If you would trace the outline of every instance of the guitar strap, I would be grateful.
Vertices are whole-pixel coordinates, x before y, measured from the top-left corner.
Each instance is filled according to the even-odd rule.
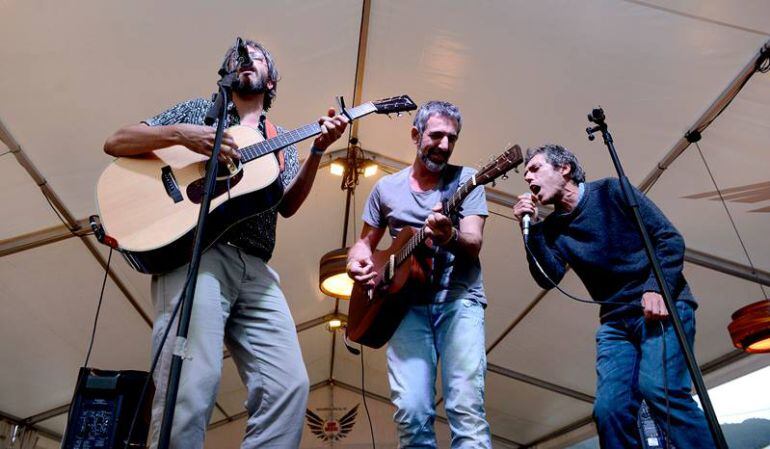
[[[278,135],[277,127],[268,120],[267,120],[265,115],[262,115],[264,122],[265,138],[270,139]],[[284,151],[283,149],[276,152],[276,156],[278,160],[280,171],[283,172],[285,167],[285,158]]]
[[[457,213],[449,213],[447,210],[447,204],[449,200],[459,188],[460,182],[461,167],[454,165],[447,165],[442,175],[441,200],[444,209],[443,213],[451,219],[453,226],[457,227],[459,224],[459,217]],[[454,254],[441,247],[435,246],[434,263],[433,267],[434,271],[432,278],[434,288],[438,290],[448,288],[449,280],[451,273],[451,266],[454,259]]]

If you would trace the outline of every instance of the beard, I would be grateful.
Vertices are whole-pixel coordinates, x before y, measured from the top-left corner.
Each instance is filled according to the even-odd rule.
[[[426,168],[433,173],[438,173],[442,171],[448,164],[447,162],[443,162],[439,163],[430,160],[429,156],[430,151],[426,152],[419,149],[417,151],[418,156],[421,160]]]
[[[249,96],[266,93],[268,89],[267,86],[267,77],[258,75],[254,80],[250,77],[243,78],[239,77],[237,81],[233,86],[233,91],[241,96]]]

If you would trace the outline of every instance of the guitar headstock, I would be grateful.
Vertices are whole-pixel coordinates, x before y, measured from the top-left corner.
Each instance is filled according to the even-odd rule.
[[[476,175],[476,180],[477,184],[486,184],[493,181],[519,165],[523,162],[523,158],[521,148],[517,143],[508,148],[501,154],[489,163],[482,167]]]
[[[406,112],[416,110],[417,106],[408,95],[402,95],[400,96],[392,97],[374,101],[371,102],[375,109],[375,112],[379,114],[386,114]]]

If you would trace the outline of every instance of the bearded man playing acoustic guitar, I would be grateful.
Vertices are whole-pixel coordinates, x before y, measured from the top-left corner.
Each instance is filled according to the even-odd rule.
[[[267,264],[274,248],[277,213],[287,218],[297,211],[310,191],[322,154],[345,130],[348,120],[329,109],[327,115],[319,119],[321,134],[315,139],[309,156],[300,168],[296,148],[289,145],[279,157],[280,176],[285,192],[279,205],[235,225],[202,256],[193,307],[188,342],[189,357],[184,361],[171,437],[171,447],[178,449],[203,449],[204,434],[212,412],[221,375],[224,338],[248,390],[246,405],[249,415],[242,448],[298,448],[300,441],[308,393],[308,378],[290,311],[279,285],[279,276]],[[215,128],[202,125],[211,101],[200,98],[182,103],[142,123],[123,127],[107,140],[103,150],[112,156],[137,156],[173,145],[181,145],[194,152],[211,155],[215,134]],[[224,67],[229,71],[237,71],[238,84],[233,89],[233,107],[228,112],[229,125],[241,125],[258,129],[266,139],[282,132],[264,118],[276,94],[278,72],[271,54],[258,42],[246,41],[249,54],[254,62],[252,67],[240,67],[236,45],[227,51]],[[187,265],[159,276],[153,276],[152,294],[156,315],[153,331],[153,352],[161,345],[161,338],[184,287]],[[165,399],[166,384],[174,345],[167,341],[155,376],[156,392],[152,410],[152,448],[156,447]],[[239,158],[235,137],[225,133],[222,140],[220,159],[226,161]]]
[[[398,429],[401,448],[435,448],[437,443],[433,425],[436,417],[434,396],[438,359],[442,364],[442,382],[445,407],[451,432],[452,448],[491,448],[489,426],[486,420],[484,405],[484,392],[486,365],[484,325],[485,298],[479,260],[485,218],[488,214],[483,186],[475,188],[460,205],[458,224],[443,214],[441,200],[454,192],[458,185],[472,176],[475,170],[447,165],[461,130],[461,114],[451,103],[434,101],[422,105],[416,114],[411,134],[418,151],[412,166],[379,180],[370,195],[363,215],[364,225],[360,239],[349,251],[347,269],[350,276],[357,282],[373,288],[377,274],[371,256],[388,227],[393,237],[405,226],[420,227],[425,225],[425,231],[436,251],[433,260],[432,282],[425,288],[409,282],[404,288],[410,302],[406,315],[389,342],[387,354],[391,398],[396,408],[394,419]]]

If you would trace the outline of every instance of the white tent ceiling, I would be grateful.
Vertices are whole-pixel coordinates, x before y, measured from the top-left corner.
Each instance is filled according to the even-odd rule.
[[[742,357],[734,352],[725,329],[733,310],[763,297],[758,284],[748,280],[748,262],[704,164],[705,159],[720,189],[731,189],[726,203],[761,279],[770,280],[769,189],[770,77],[757,73],[703,135],[703,141],[668,159],[671,150],[758,53],[769,37],[770,2],[625,0],[557,1],[286,1],[49,2],[0,0],[0,155],[0,202],[5,210],[0,228],[0,416],[27,421],[53,439],[64,432],[66,407],[87,348],[107,251],[83,230],[68,232],[47,200],[67,219],[80,222],[95,212],[94,189],[98,176],[111,160],[100,151],[105,138],[121,125],[144,119],[183,99],[211,94],[223,51],[238,34],[262,41],[275,55],[283,77],[271,120],[291,128],[313,121],[341,94],[351,103],[355,91],[364,101],[405,93],[418,102],[445,98],[461,107],[465,124],[453,161],[474,166],[515,141],[524,147],[545,142],[563,143],[579,155],[591,179],[614,174],[604,145],[585,139],[586,113],[597,104],[603,105],[627,174],[638,185],[660,166],[667,168],[644,187],[684,235],[690,249],[684,270],[700,302],[696,355],[710,386],[769,363],[765,357]],[[595,380],[593,339],[597,310],[542,291],[530,279],[506,201],[526,188],[519,175],[497,184],[482,255],[489,304],[486,326],[490,368],[487,379],[487,406],[497,448],[538,443],[558,445],[587,428]],[[279,224],[277,251],[271,263],[279,272],[296,322],[313,390],[310,409],[350,409],[360,402],[361,362],[318,323],[336,304],[317,290],[318,258],[341,244],[345,196],[336,177],[323,170],[301,212]],[[91,364],[106,369],[146,369],[149,364],[149,277],[136,273],[114,256]],[[237,447],[241,432],[244,392],[231,361],[227,361],[207,448]],[[413,158],[408,116],[391,120],[378,116],[360,120],[356,134],[365,150],[406,164]],[[378,446],[394,447],[384,356],[381,351],[365,352],[366,391]],[[354,431],[336,446],[364,447],[371,438],[362,404]],[[360,228],[360,211],[374,180],[364,178],[357,189],[349,243]],[[306,429],[302,447],[329,447]],[[569,291],[586,294],[573,274],[563,282]],[[448,437],[446,426],[438,423],[442,442]],[[359,54],[360,36],[366,36],[364,51]]]

